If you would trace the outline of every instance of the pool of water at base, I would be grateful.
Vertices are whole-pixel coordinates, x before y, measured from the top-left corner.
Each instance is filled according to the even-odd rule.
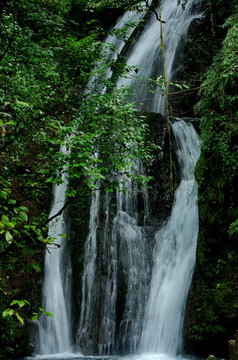
[[[184,355],[172,356],[165,354],[136,354],[121,356],[116,355],[104,356],[85,356],[80,353],[62,353],[60,354],[38,355],[37,355],[23,359],[21,360],[205,360],[205,358],[197,357],[199,356],[188,355]]]

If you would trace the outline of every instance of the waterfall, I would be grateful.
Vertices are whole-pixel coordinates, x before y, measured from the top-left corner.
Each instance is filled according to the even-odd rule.
[[[141,352],[148,352],[163,353],[174,355],[182,351],[182,333],[186,302],[195,263],[196,245],[198,230],[197,187],[193,174],[193,170],[200,154],[198,135],[191,124],[187,124],[182,119],[172,124],[172,128],[176,141],[176,151],[180,168],[181,176],[181,182],[175,194],[175,200],[170,218],[162,228],[155,234],[156,245],[154,251],[154,262],[153,271],[142,336],[141,341]]]
[[[92,339],[93,337],[92,330],[95,325],[94,312],[94,308],[98,296],[95,284],[95,274],[97,270],[96,260],[97,258],[97,233],[99,213],[100,195],[100,190],[93,192],[91,202],[89,228],[89,234],[85,243],[84,264],[84,268],[82,278],[82,293],[80,317],[79,326],[77,332],[77,344],[80,349],[83,345],[84,351],[90,352],[92,346]],[[108,262],[107,273],[107,280],[105,288],[105,294],[110,294],[110,297],[105,297],[103,309],[102,321],[99,344],[99,353],[110,352],[114,346],[114,340],[116,328],[115,312],[117,293],[117,249],[116,238],[113,232],[111,237],[109,233],[109,196],[107,193],[106,200],[106,218],[104,234],[104,245],[103,258]],[[106,58],[116,60],[122,49],[125,44],[125,40],[130,36],[133,30],[133,25],[128,30],[124,40],[113,35],[108,35],[104,40],[105,43],[111,45],[107,51]],[[135,12],[129,11],[117,20],[113,30],[119,30],[127,23],[132,23],[138,20],[142,15]],[[85,93],[90,95],[90,89],[95,88],[102,93],[106,92],[106,87],[102,87],[101,80],[101,76],[95,75],[89,81],[86,88]],[[112,74],[112,70],[108,67],[103,75],[104,80],[110,78]]]
[[[195,261],[196,240],[198,231],[197,196],[197,187],[192,173],[199,155],[199,140],[193,127],[182,120],[172,123],[181,178],[181,182],[175,194],[175,200],[170,218],[154,236],[153,269],[151,269],[151,233],[148,195],[137,188],[136,182],[129,178],[124,185],[125,190],[119,189],[115,195],[94,191],[92,195],[88,235],[85,240],[84,267],[82,278],[82,294],[76,341],[78,349],[88,354],[108,355],[118,353],[134,353],[138,350],[143,353],[162,353],[174,355],[182,351],[182,331],[186,301]],[[55,236],[61,248],[46,250],[42,308],[53,314],[53,318],[41,317],[39,328],[39,342],[37,351],[41,354],[68,353],[72,351],[70,300],[71,268],[65,239],[56,235],[65,232],[64,213],[49,225],[49,235]],[[116,85],[132,85],[135,91],[132,100],[137,102],[137,109],[165,114],[165,101],[160,92],[156,95],[149,92],[146,83],[146,78],[158,78],[163,71],[160,49],[160,25],[152,13],[138,38],[130,47],[126,61],[128,65],[138,66],[138,74],[121,80]],[[171,81],[179,69],[174,64],[175,57],[186,38],[191,21],[199,16],[194,9],[195,0],[187,0],[185,10],[174,0],[163,0],[162,7],[163,32],[165,49],[165,63],[167,80]],[[64,196],[67,186],[67,177],[64,171],[61,184],[53,187],[54,198],[50,218],[64,205]],[[104,40],[116,47],[114,53],[109,50],[108,56],[115,60],[122,50],[126,42],[110,35]],[[118,20],[115,29],[121,28],[126,21],[138,21],[144,14],[128,12]],[[92,77],[85,92],[90,95],[89,90],[100,83],[100,78]],[[133,174],[143,172],[141,161],[137,160],[133,165]],[[139,196],[144,214],[144,220],[138,212],[138,200]],[[109,68],[103,77],[108,78],[112,75]],[[127,37],[132,34],[132,27]],[[101,88],[102,93],[107,89]]]
[[[126,60],[127,64],[131,66],[138,66],[138,71],[137,76],[132,75],[131,77],[123,78],[119,81],[118,86],[129,85],[133,85],[135,92],[132,101],[136,101],[138,110],[142,111],[157,112],[165,115],[165,98],[162,96],[159,87],[157,94],[152,93],[148,91],[148,85],[147,78],[155,79],[163,75],[163,62],[160,47],[160,23],[156,19],[154,14],[152,14],[143,31],[139,38],[131,48]],[[183,43],[185,43],[189,27],[193,19],[197,18],[201,15],[195,10],[194,6],[198,0],[188,0],[184,10],[182,5],[178,5],[177,0],[164,0],[161,7],[162,19],[165,23],[163,26],[164,50],[166,77],[168,81],[172,81],[175,74],[179,71],[179,67],[174,67],[175,63],[174,60]]]
[[[144,351],[175,353],[181,349],[181,333],[183,313],[194,263],[197,230],[196,185],[192,186],[194,178],[184,184],[186,177],[185,173],[193,172],[188,166],[198,158],[198,150],[192,150],[190,135],[187,135],[190,140],[186,151],[195,151],[196,155],[188,158],[179,155],[183,145],[178,145],[177,151],[182,174],[181,184],[175,196],[176,200],[171,217],[167,225],[156,234],[156,248],[154,252],[162,257],[167,254],[167,261],[170,265],[167,276],[179,273],[171,264],[177,263],[180,259],[174,258],[170,263],[168,258],[173,257],[174,248],[179,249],[179,253],[182,259],[183,247],[178,240],[170,244],[170,249],[160,250],[163,243],[167,243],[166,236],[173,237],[179,230],[169,226],[174,223],[174,214],[183,211],[194,212],[194,216],[181,224],[176,220],[181,228],[190,229],[192,233],[191,253],[185,259],[181,268],[180,277],[184,279],[185,284],[177,301],[171,301],[171,308],[175,317],[181,318],[174,330],[176,335],[172,335],[173,350],[168,346],[160,346],[158,338],[154,339],[157,330],[156,317],[154,327],[151,322],[155,312],[160,311],[157,307],[152,305],[157,293],[153,294],[153,284],[158,282],[155,274],[159,273],[157,261],[155,263],[144,325],[143,325],[146,301],[148,296],[150,277],[149,250],[146,237],[145,223],[138,225],[138,190],[133,182],[127,180],[125,193],[118,191],[116,197],[116,211],[113,220],[110,224],[112,195],[92,197],[89,234],[85,247],[85,258],[80,322],[78,332],[78,348],[87,353],[92,351],[101,355],[108,355],[118,352],[135,353],[139,348]],[[118,86],[129,85],[134,86],[135,94],[132,100],[140,102],[139,109],[164,113],[165,101],[161,95],[152,96],[148,92],[144,79],[162,74],[162,59],[160,55],[160,25],[152,13],[149,20],[136,42],[130,48],[126,61],[129,66],[139,65],[138,77],[134,75],[118,81]],[[188,0],[185,10],[173,0],[167,0],[162,3],[162,17],[165,22],[163,29],[165,48],[166,74],[168,80],[172,80],[174,73],[179,70],[174,67],[174,60],[181,43],[185,42],[189,26],[192,20],[199,16],[193,9],[196,0]],[[115,60],[124,46],[124,41],[110,36],[105,40],[116,46],[117,50],[109,55]],[[165,334],[165,338],[169,338],[167,330],[171,323],[171,319],[167,324],[165,320],[170,309],[164,309],[165,304],[159,303],[164,317],[161,333]],[[118,20],[115,29],[121,28],[127,20],[134,21],[140,17],[131,11]],[[99,209],[105,213],[103,232],[100,236],[99,224],[92,219],[99,219]],[[193,188],[191,195],[183,205],[178,199],[184,198],[184,193],[188,192],[188,183]],[[145,219],[149,220],[147,196],[143,196],[143,203],[145,214]],[[173,128],[178,144],[180,136],[185,136],[181,130],[177,130],[174,123]],[[183,123],[182,128],[187,129],[188,134],[193,131],[191,127]],[[134,164],[135,171],[141,170],[140,162]],[[121,294],[123,290],[123,306],[121,310]],[[91,84],[97,85],[97,79],[92,79]],[[184,168],[182,163],[186,158],[188,163]],[[110,77],[111,73],[108,69],[105,78]],[[161,303],[163,298],[163,290],[161,290]],[[184,236],[181,229],[180,237]],[[186,268],[186,263],[191,268]],[[167,268],[165,263],[163,269]]]
[[[39,324],[39,337],[36,350],[40,354],[50,354],[70,352],[72,348],[71,337],[70,314],[71,272],[71,264],[66,245],[66,239],[59,235],[66,232],[64,212],[49,223],[48,237],[55,237],[55,242],[58,246],[53,245],[48,247],[45,253],[45,259],[44,278],[42,292],[42,306],[44,310],[51,313],[54,317],[41,316]],[[53,187],[53,201],[49,217],[50,218],[57,214],[61,210],[65,203],[65,194],[68,184],[66,168],[63,168],[62,183]],[[60,150],[67,154],[65,147]]]
[[[95,320],[93,316],[93,310],[95,297],[97,296],[96,292],[95,279],[96,266],[97,246],[97,232],[98,222],[99,204],[100,194],[98,190],[93,192],[90,211],[89,234],[86,241],[85,246],[84,265],[84,269],[82,281],[82,290],[81,311],[80,322],[78,332],[78,341],[80,345],[81,339],[85,339],[89,342],[90,329],[92,329],[94,325]]]

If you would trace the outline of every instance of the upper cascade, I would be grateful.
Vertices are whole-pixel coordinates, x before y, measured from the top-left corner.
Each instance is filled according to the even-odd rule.
[[[138,66],[138,71],[136,75],[132,74],[131,77],[123,78],[118,82],[118,86],[131,85],[134,87],[135,93],[131,101],[136,101],[137,109],[141,111],[156,112],[166,115],[165,102],[165,97],[161,94],[161,90],[158,85],[156,93],[148,92],[148,78],[155,79],[163,75],[163,61],[160,46],[160,23],[152,13],[137,41],[133,43],[128,52],[126,59],[126,63],[131,66]],[[196,9],[197,0],[188,0],[184,8],[173,0],[163,0],[161,7],[162,20],[164,21],[163,28],[164,52],[166,77],[167,81],[172,81],[180,70],[181,64],[175,66],[175,59],[181,52],[186,41],[190,24],[195,18],[199,18],[201,15]]]

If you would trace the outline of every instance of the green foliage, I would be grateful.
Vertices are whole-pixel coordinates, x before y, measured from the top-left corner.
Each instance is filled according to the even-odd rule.
[[[2,314],[3,318],[9,316],[16,316],[16,317],[21,324],[24,325],[24,321],[22,317],[19,313],[19,312],[13,309],[14,308],[9,308],[5,310],[4,310]],[[9,306],[18,305],[19,308],[21,308],[26,305],[30,305],[30,303],[26,300],[13,300]]]
[[[238,235],[238,219],[236,219],[236,221],[230,224],[229,228],[229,232],[228,230],[230,236]]]
[[[6,252],[8,248],[14,244],[18,247],[25,251],[26,247],[26,239],[30,238],[34,241],[37,240],[46,244],[49,241],[44,237],[43,233],[46,229],[45,228],[39,229],[37,227],[37,223],[28,221],[28,217],[27,212],[30,210],[24,206],[18,206],[16,200],[11,198],[11,185],[10,181],[2,179],[0,193],[1,202],[0,207],[1,218],[0,223],[0,234],[2,234],[5,239],[1,244],[0,248],[2,252]]]
[[[227,19],[224,25],[228,30],[220,49],[213,58],[213,62],[204,76],[204,80],[199,91],[200,100],[196,105],[196,110],[203,120],[201,127],[202,148],[201,155],[196,168],[196,175],[199,187],[199,207],[200,229],[197,250],[197,267],[196,272],[199,277],[196,281],[196,323],[191,330],[192,335],[197,342],[201,344],[207,338],[218,338],[224,332],[223,339],[225,337],[238,317],[237,300],[237,267],[238,261],[237,254],[238,250],[237,235],[237,215],[238,211],[237,202],[238,194],[237,190],[238,158],[238,150],[237,141],[238,137],[237,106],[237,81],[238,67],[237,62],[238,48],[237,33],[238,18],[236,12]]]
[[[203,116],[204,121],[202,125],[202,138],[203,142],[202,149],[202,154],[197,167],[197,174],[200,186],[203,191],[206,187],[206,196],[210,204],[228,205],[228,199],[225,198],[229,195],[229,202],[230,210],[227,217],[235,220],[236,216],[236,208],[234,186],[237,175],[237,165],[238,151],[237,140],[238,136],[237,107],[236,107],[238,98],[237,93],[237,81],[238,67],[236,59],[238,54],[237,29],[238,20],[236,16],[231,16],[224,25],[229,27],[227,35],[218,54],[215,56],[212,64],[205,76],[205,81],[202,83],[200,93],[201,99],[196,106],[196,110]]]
[[[40,315],[44,315],[49,317],[53,317],[54,316],[50,313],[44,310],[43,308],[39,307],[39,311],[36,313],[37,312],[33,312],[33,314],[32,321],[33,321],[37,320]]]
[[[209,18],[212,14],[215,18],[215,25],[219,25],[224,23],[224,20],[233,14],[238,10],[236,10],[237,2],[234,0],[232,0],[228,2],[224,0],[212,0],[206,1],[208,0],[202,0],[202,3],[204,7],[206,13]]]
[[[136,0],[121,0],[120,2],[116,2],[112,0],[89,0],[88,3],[92,8],[96,8],[97,9],[102,10],[106,8],[112,9],[119,8],[121,9],[122,8],[130,9],[136,5],[140,3],[140,1]]]
[[[202,99],[198,103],[196,107],[199,112],[203,114],[209,112],[209,114],[220,113],[235,114],[237,99],[237,80],[238,66],[237,62],[238,50],[238,28],[238,18],[237,13],[227,20],[224,27],[229,27],[227,34],[223,42],[221,50],[214,56],[212,64],[205,76],[205,80],[201,86],[200,95]]]
[[[32,271],[32,277],[41,271],[41,266],[39,252],[55,239],[47,237],[47,214],[50,201],[51,185],[62,182],[62,173],[67,172],[71,183],[66,192],[71,201],[80,196],[79,184],[89,191],[96,188],[102,179],[105,190],[112,191],[119,186],[117,174],[125,174],[131,177],[130,168],[135,157],[149,158],[148,150],[144,143],[144,138],[147,128],[142,119],[135,116],[132,104],[127,104],[128,88],[116,89],[115,82],[125,71],[123,63],[111,60],[108,50],[110,46],[101,42],[103,34],[92,20],[85,24],[79,23],[81,14],[86,18],[95,2],[72,0],[9,0],[0,15],[0,133],[0,233],[1,237],[0,252],[1,256],[0,269],[3,284],[0,298],[3,315],[0,324],[4,339],[3,343],[9,349],[9,344],[5,336],[8,332],[11,341],[17,336],[15,328],[24,323],[24,317],[32,318],[32,310],[22,309],[27,300],[14,300],[25,298],[24,290],[20,289],[27,271]],[[33,309],[33,320],[40,314],[51,315],[42,308],[37,312]],[[106,80],[104,75],[109,68],[113,71],[113,79]],[[148,179],[136,173],[136,178],[144,186]],[[77,16],[72,12],[78,5],[81,11]],[[126,29],[116,36],[125,36]],[[78,29],[82,29],[84,34],[79,34]],[[122,6],[129,5],[126,1]]]

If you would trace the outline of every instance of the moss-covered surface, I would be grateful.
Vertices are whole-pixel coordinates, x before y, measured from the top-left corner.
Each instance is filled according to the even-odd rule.
[[[196,177],[198,182],[199,230],[197,250],[197,262],[187,312],[186,335],[187,346],[200,354],[205,355],[212,353],[217,356],[228,357],[228,340],[232,339],[238,324],[238,287],[237,283],[238,271],[238,237],[237,224],[238,210],[237,169],[238,159],[237,136],[238,132],[237,109],[237,11],[230,11],[236,4],[232,1],[228,4],[221,2],[219,8],[217,2],[211,1],[211,10],[206,9],[206,16],[203,20],[204,29],[198,29],[198,33],[193,33],[187,48],[190,53],[190,63],[200,64],[200,73],[194,68],[193,82],[200,75],[207,71],[203,79],[203,83],[199,93],[200,100],[196,106],[196,111],[203,119],[201,126],[201,136],[202,142],[201,155],[196,168]],[[201,52],[201,57],[196,59],[195,55],[197,47]],[[227,17],[225,25],[221,27]]]
[[[218,156],[215,151],[210,152],[209,147],[213,148],[217,138],[213,135],[209,142],[204,143],[201,159],[198,163],[196,173],[199,186],[199,200],[198,198],[200,228],[197,249],[197,262],[193,284],[192,295],[188,313],[192,320],[189,326],[188,334],[190,346],[194,347],[198,351],[203,353],[212,352],[220,356],[228,356],[228,340],[232,338],[238,322],[238,244],[237,232],[232,230],[231,224],[233,224],[237,218],[237,200],[238,196],[237,187],[237,176],[227,176],[228,171],[224,172],[222,168],[222,158]],[[230,155],[237,153],[236,146],[236,142],[231,142],[229,151],[227,149],[227,161],[231,161]],[[223,136],[225,132],[220,129],[219,137]]]

